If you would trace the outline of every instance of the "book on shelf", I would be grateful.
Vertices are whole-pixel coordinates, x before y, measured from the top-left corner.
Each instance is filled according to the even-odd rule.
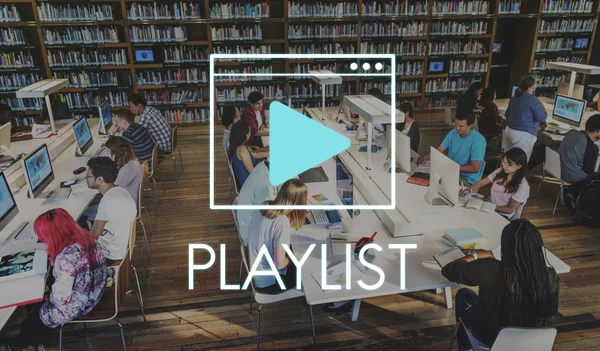
[[[432,8],[432,14],[437,15],[483,15],[488,14],[489,10],[489,1],[474,0],[472,1],[433,1]]]
[[[301,39],[324,38],[350,38],[357,37],[358,33],[358,24],[336,24],[332,25],[328,24],[324,25],[318,24],[290,24],[288,27],[288,39]]]
[[[17,8],[14,4],[8,4],[6,5],[0,5],[0,23],[5,22],[20,22],[21,20],[19,12]]]
[[[563,14],[574,13],[591,13],[593,8],[593,1],[585,0],[543,0],[542,14],[557,13]]]
[[[73,27],[61,28],[60,30],[43,28],[44,43],[50,45],[65,44],[116,43],[120,42],[117,28],[115,26],[105,27],[90,26],[88,27]]]
[[[15,252],[4,255],[0,260],[0,283],[15,279],[21,279],[29,276],[36,275],[45,274],[47,270],[47,255],[45,250],[41,249],[32,249],[23,251]]]
[[[175,46],[177,47],[163,48],[164,60],[165,63],[195,63],[204,62],[208,61],[209,56],[208,53],[207,48],[203,48],[194,46]]]
[[[371,37],[377,38],[378,37],[394,37],[401,36],[405,37],[418,36],[424,36],[427,31],[427,25],[425,21],[406,21],[402,22],[365,22],[362,26],[362,36],[366,38]]]
[[[358,2],[349,1],[336,3],[320,3],[292,2],[288,1],[288,17],[293,18],[327,17],[350,17],[358,15]]]
[[[257,4],[224,3],[214,3],[210,9],[210,18],[215,19],[233,19],[256,18],[266,18],[270,17],[270,7],[269,3],[264,2]]]
[[[50,67],[72,67],[83,66],[106,65],[127,65],[127,49],[95,49],[81,48],[83,49],[62,50],[48,49],[47,53],[48,61]]]
[[[175,42],[180,42],[187,41],[187,29],[185,26],[155,25],[134,25],[130,27],[130,37],[132,43]]]
[[[197,19],[201,18],[200,7],[201,3],[194,3],[176,2],[168,4],[166,3],[162,4],[154,3],[143,4],[133,3],[129,8],[127,13],[130,20],[159,20],[182,19]]]
[[[326,43],[328,44],[316,44],[311,44],[289,45],[289,53],[292,54],[350,54],[355,53],[355,44]]]
[[[363,16],[411,16],[428,15],[428,1],[405,1],[393,0],[385,2],[377,1],[372,1],[364,0],[362,8],[362,12]]]
[[[258,24],[253,25],[244,25],[240,27],[236,25],[231,26],[211,27],[211,34],[213,41],[236,40],[258,40],[262,39],[263,35],[261,26]]]
[[[23,30],[19,29],[9,28],[0,28],[0,45],[12,46],[13,45],[22,45],[27,44],[24,34]]]
[[[479,21],[433,21],[431,27],[431,35],[477,35],[486,34],[488,30],[488,21],[484,20]]]
[[[520,12],[521,0],[503,0],[499,2],[499,4],[498,13],[502,15],[511,14],[519,14]]]
[[[10,74],[0,74],[0,91],[5,90],[17,90],[28,86],[43,79],[39,74],[35,73],[12,73]]]
[[[34,57],[30,51],[15,51],[11,52],[0,52],[0,66],[3,68],[27,68],[34,67]]]
[[[41,21],[51,22],[74,21],[105,21],[114,19],[112,6],[108,4],[81,4],[57,5],[50,3],[42,3],[37,6],[38,15]]]

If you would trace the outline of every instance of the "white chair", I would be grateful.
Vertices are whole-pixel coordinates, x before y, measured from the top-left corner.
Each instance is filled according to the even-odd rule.
[[[143,199],[142,195],[143,191],[148,185],[148,164],[146,160],[141,166],[143,174],[143,179],[140,185],[140,190],[138,196],[138,205],[136,221],[139,222],[142,227],[142,231],[146,245],[148,257],[150,257],[150,253],[148,240],[144,223],[142,219],[142,210],[146,211],[146,216],[148,220],[148,225],[151,236],[152,234],[152,229],[150,225],[150,220],[147,209],[141,205]]]
[[[169,153],[160,153],[161,158],[162,157],[170,157],[173,161],[175,175],[176,181],[178,184],[177,163],[177,159],[175,153],[175,151],[177,151],[179,155],[179,162],[181,167],[181,171],[183,174],[184,170],[182,159],[181,152],[177,145],[178,145],[178,128],[176,125],[175,127],[172,131],[172,151]],[[164,189],[164,184],[163,187]]]
[[[546,146],[545,156],[545,160],[543,164],[543,169],[542,178],[537,190],[538,193],[543,183],[547,182],[550,183],[559,184],[560,186],[557,196],[552,214],[554,215],[558,204],[559,198],[562,198],[565,185],[566,186],[570,186],[571,184],[563,181],[561,177],[561,167],[560,154],[552,149]],[[549,174],[556,179],[546,179],[546,173],[550,173]]]
[[[235,191],[236,197],[239,195],[238,183],[235,177],[235,173],[234,173],[228,151],[227,149],[223,149],[225,150],[225,154],[227,157],[227,161],[229,172],[229,197],[230,203],[232,200],[232,194],[231,192],[232,184]]]

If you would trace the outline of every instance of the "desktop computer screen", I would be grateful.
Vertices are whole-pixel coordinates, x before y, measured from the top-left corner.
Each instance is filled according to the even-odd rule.
[[[54,175],[48,150],[46,144],[43,145],[23,159],[23,168],[25,171],[25,177],[33,198],[38,197],[43,191],[54,179]]]
[[[85,153],[90,147],[93,143],[92,137],[87,120],[84,116],[76,122],[73,126],[74,133],[77,141],[78,146],[82,154],[86,154]]]
[[[99,115],[101,120],[100,120],[102,128],[101,129],[104,134],[107,134],[109,130],[112,126],[112,116],[109,103],[108,101],[105,101],[100,104],[99,109]]]
[[[0,230],[4,229],[9,222],[18,214],[18,208],[17,206],[6,179],[4,173],[0,173]]]
[[[517,89],[518,89],[518,85],[514,85],[512,87],[511,96],[512,98],[515,94]]]
[[[2,145],[6,147],[6,148],[10,148],[11,136],[11,122],[8,122],[0,127],[0,145]]]
[[[579,127],[581,123],[586,104],[587,104],[585,100],[577,99],[563,95],[557,94],[555,98],[555,101],[553,113],[553,117],[560,121],[573,126]]]
[[[437,193],[453,206],[457,206],[459,199],[459,180],[460,166],[435,148],[431,146],[430,171],[430,187],[437,189]]]
[[[444,71],[444,61],[430,61],[429,64],[429,73],[440,73]]]
[[[353,177],[352,174],[338,157],[336,157],[336,190],[339,197],[344,205],[353,205],[354,201],[353,197],[354,191]],[[349,209],[348,212],[351,217],[353,216],[353,211]]]
[[[495,42],[493,45],[493,47],[492,52],[495,53],[500,53],[502,50],[502,43]]]
[[[151,49],[135,49],[135,61],[138,62],[146,62],[146,63],[150,62],[154,62],[154,57],[153,50]]]
[[[394,128],[395,129],[396,139],[395,145],[396,167],[400,168],[404,173],[410,173],[412,168],[411,165],[411,158],[410,137],[409,137],[400,131]]]

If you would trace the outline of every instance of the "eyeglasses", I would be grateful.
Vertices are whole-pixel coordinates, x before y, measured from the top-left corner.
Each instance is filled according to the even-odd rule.
[[[95,176],[91,175],[86,175],[86,179],[93,178],[95,178]]]

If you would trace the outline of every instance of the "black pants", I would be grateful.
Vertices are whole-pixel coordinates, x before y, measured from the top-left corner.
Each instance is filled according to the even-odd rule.
[[[479,296],[473,290],[466,288],[462,288],[457,293],[455,297],[455,314],[457,322],[458,323],[459,317],[465,326],[474,334],[473,330],[477,319],[476,315],[480,310],[475,306],[479,304]],[[463,327],[460,327],[457,335],[457,341],[460,348],[465,348],[470,349],[472,346],[466,333]]]
[[[581,181],[574,183],[566,189],[566,193],[571,194],[575,200],[579,196],[584,187],[588,184],[593,181],[600,180],[600,173],[593,173],[590,175],[585,179]]]
[[[287,271],[285,275],[280,275],[281,278],[286,288],[282,290],[277,282],[274,284],[266,287],[260,288],[255,288],[258,292],[266,294],[278,294],[288,290],[296,288],[296,282],[297,270],[295,265],[291,261],[287,267]]]

